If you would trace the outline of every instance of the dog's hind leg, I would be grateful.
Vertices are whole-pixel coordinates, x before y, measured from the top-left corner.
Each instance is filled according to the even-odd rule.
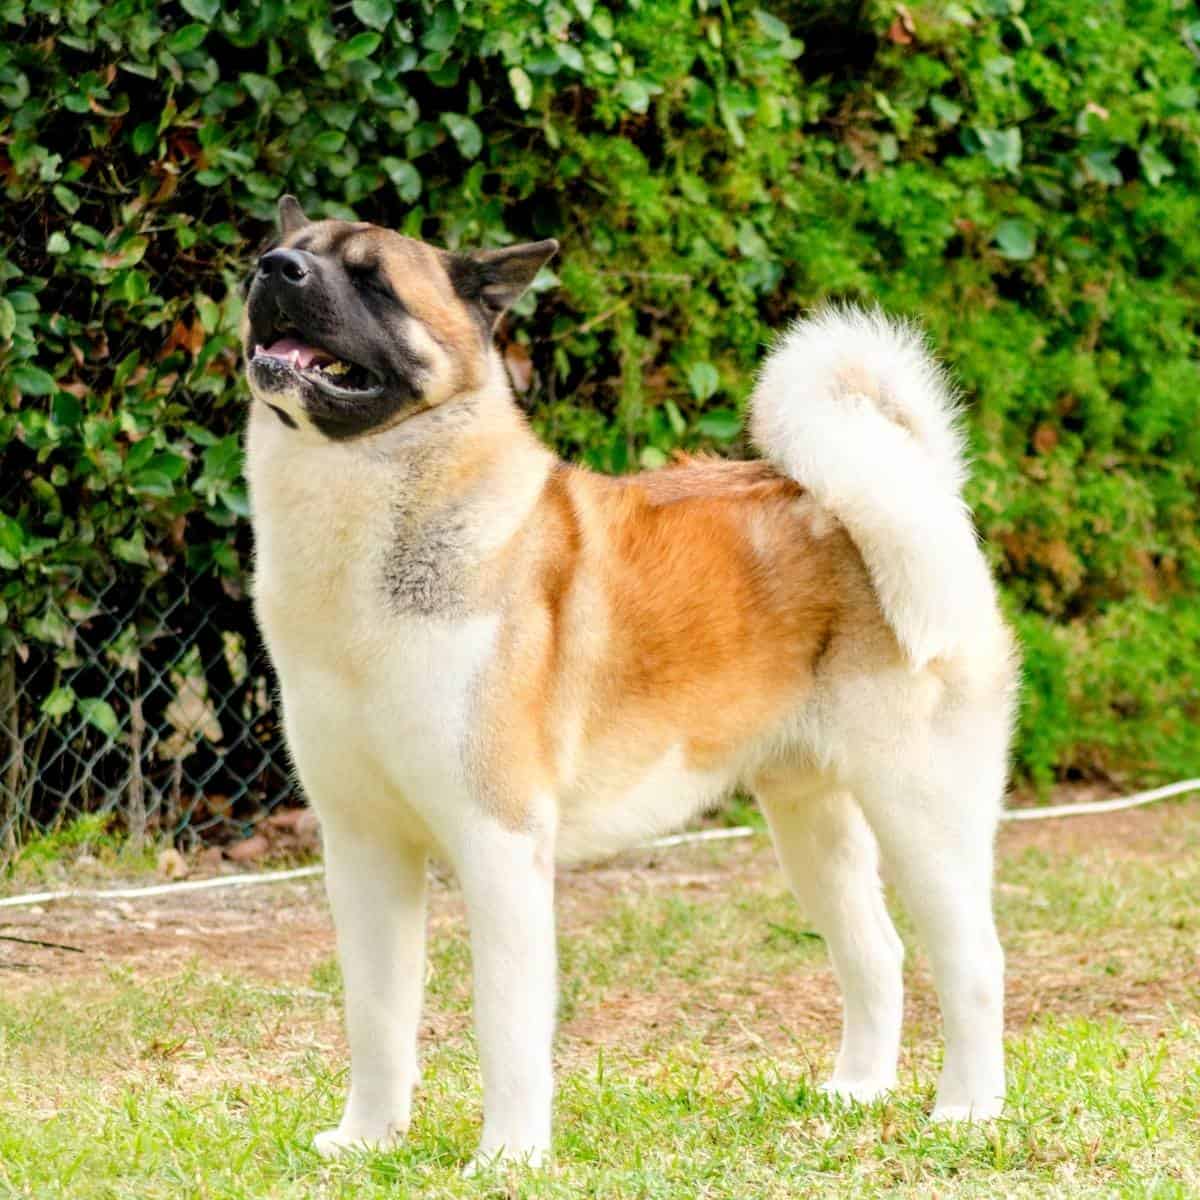
[[[785,773],[758,779],[755,789],[766,815],[780,862],[805,915],[825,940],[843,995],[843,1032],[834,1074],[823,1089],[842,1098],[867,1102],[894,1087],[902,1014],[902,946],[883,903],[876,842],[853,796]]]
[[[926,746],[920,771],[896,764],[886,772],[877,768],[860,792],[864,812],[879,841],[888,873],[910,913],[930,959],[942,1014],[946,1050],[934,1114],[934,1120],[987,1119],[1001,1112],[1005,1087],[1003,1049],[1003,958],[992,911],[993,845],[1003,787],[1004,757],[1002,744],[990,755],[987,736],[961,740],[938,760],[937,746]]]

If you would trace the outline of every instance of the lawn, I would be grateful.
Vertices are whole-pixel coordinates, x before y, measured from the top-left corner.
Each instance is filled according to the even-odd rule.
[[[885,1104],[840,1110],[816,1092],[835,1051],[839,1008],[822,949],[785,891],[765,838],[641,854],[561,876],[562,994],[554,1167],[469,1181],[460,1176],[479,1132],[480,1095],[469,1021],[468,960],[458,891],[442,881],[434,889],[422,1083],[410,1139],[398,1150],[325,1165],[309,1147],[313,1132],[336,1121],[346,1080],[333,940],[319,885],[309,883],[116,904],[0,911],[0,935],[71,944],[83,953],[0,940],[0,1195],[45,1198],[488,1196],[654,1198],[1125,1196],[1200,1196],[1200,800],[1133,812],[1005,828],[997,899],[1009,963],[1010,1105],[1003,1120],[977,1128],[928,1124],[937,1060],[936,1014],[923,955],[911,951],[903,1083]]]

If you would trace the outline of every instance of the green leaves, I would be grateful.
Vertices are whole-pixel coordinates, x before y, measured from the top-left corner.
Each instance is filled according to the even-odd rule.
[[[130,135],[131,144],[135,152],[141,155],[148,154],[154,147],[157,141],[158,133],[156,122],[143,122],[135,127]]]
[[[1123,176],[1115,161],[1120,148],[1115,146],[1107,146],[1090,152],[1084,156],[1085,171],[1090,178],[1100,183],[1113,187],[1120,186],[1123,182]]]
[[[957,124],[964,111],[962,106],[940,95],[935,95],[930,98],[930,107],[935,116],[944,124],[950,126]]]
[[[309,144],[312,152],[320,159],[338,154],[345,147],[346,139],[344,133],[337,130],[325,130],[312,138]]]
[[[25,532],[18,522],[4,513],[0,513],[0,566],[7,570],[16,570],[22,560],[26,542]]]
[[[57,721],[74,710],[76,703],[76,696],[74,690],[68,686],[60,686],[53,689],[46,697],[40,707],[40,711],[52,720]]]
[[[995,129],[975,126],[974,131],[987,158],[994,166],[1015,174],[1020,166],[1022,155],[1022,136],[1019,128]]]
[[[173,496],[175,490],[174,485],[184,474],[188,466],[188,460],[181,455],[168,451],[152,454],[134,473],[130,481],[130,488],[141,495],[161,498]]]
[[[1016,610],[1034,615],[1035,702],[1066,687],[1050,648],[1068,644],[1078,679],[1102,662],[1106,614],[1127,603],[1130,626],[1200,580],[1200,428],[1195,419],[1195,196],[1200,193],[1200,93],[1179,7],[1146,5],[1135,23],[1101,10],[1084,22],[1069,2],[951,4],[943,21],[868,5],[853,48],[842,23],[803,6],[500,0],[487,7],[446,0],[402,7],[389,0],[247,6],[89,3],[52,17],[44,4],[0,48],[4,207],[0,211],[0,475],[0,501],[0,608],[6,626],[60,646],[71,633],[45,615],[82,565],[104,562],[138,584],[170,571],[215,572],[236,592],[247,557],[237,294],[258,246],[271,237],[278,194],[294,190],[312,215],[376,220],[455,249],[559,236],[565,251],[507,322],[529,353],[531,419],[562,453],[609,472],[663,466],[677,450],[731,447],[742,434],[742,407],[765,345],[795,314],[829,296],[879,303],[921,320],[962,377],[969,401],[980,525]],[[1109,699],[1060,695],[1044,732],[1027,725],[1020,753],[1025,770],[1103,770],[1115,746],[1156,745],[1145,723],[1105,724],[1123,702],[1114,682]],[[1158,648],[1145,654],[1170,712],[1200,665]]]
[[[762,9],[755,9],[754,16],[756,23],[780,57],[790,61],[799,57],[805,51],[803,42],[792,37],[788,26],[776,16]]]
[[[344,62],[354,62],[369,57],[379,46],[382,40],[378,33],[366,32],[357,35],[342,43],[338,50],[339,58]]]
[[[380,31],[385,28],[395,12],[396,8],[394,0],[352,0],[351,8],[356,18],[372,29]]]
[[[737,413],[726,409],[716,409],[705,413],[697,423],[697,429],[704,436],[720,441],[728,441],[738,436],[741,431],[741,420]]]
[[[531,79],[524,69],[520,67],[511,67],[508,72],[508,79],[518,106],[522,109],[527,109],[531,106],[533,97],[533,87]]]
[[[1154,144],[1147,144],[1140,148],[1138,154],[1139,162],[1143,172],[1152,186],[1156,187],[1170,176],[1175,174],[1175,166]]]
[[[623,79],[616,85],[615,94],[624,106],[634,113],[641,114],[648,110],[652,93],[651,88],[644,82],[638,79]]]
[[[457,9],[452,3],[442,2],[435,10],[433,19],[421,40],[424,47],[434,53],[446,52],[454,43],[461,25],[461,20]]]
[[[28,76],[22,71],[0,61],[0,104],[11,110],[19,109],[29,97],[30,91]]]
[[[54,378],[43,369],[27,363],[15,365],[11,370],[11,380],[18,392],[26,396],[49,396],[54,390]]]
[[[220,9],[220,0],[180,0],[181,6],[189,15],[194,17],[199,23],[210,24],[216,16]]]
[[[441,117],[441,122],[449,131],[464,159],[475,159],[482,149],[483,143],[482,131],[473,119],[462,114],[444,113]]]
[[[380,167],[386,172],[402,202],[410,204],[417,200],[421,193],[422,184],[420,172],[410,163],[391,156],[386,156],[379,161]]]
[[[105,269],[116,270],[131,267],[140,262],[149,246],[149,239],[144,236],[134,236],[119,239],[116,246],[99,257],[99,265]]]
[[[86,722],[93,726],[110,739],[118,737],[121,731],[120,722],[114,709],[105,699],[79,699],[77,703],[78,710]]]
[[[1009,219],[1002,222],[996,230],[995,241],[1000,253],[1005,257],[1013,260],[1024,261],[1032,258],[1036,249],[1036,231],[1030,222],[1020,219]]]
[[[176,31],[167,39],[166,47],[172,54],[179,55],[186,54],[197,49],[204,41],[208,31],[207,24],[196,22],[182,27]]]
[[[703,402],[710,398],[718,389],[720,382],[717,370],[711,363],[700,361],[689,364],[686,374],[690,392],[695,400]]]

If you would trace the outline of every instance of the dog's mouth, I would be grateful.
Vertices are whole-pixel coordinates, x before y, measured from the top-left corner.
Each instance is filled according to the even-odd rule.
[[[372,370],[359,364],[340,358],[331,352],[304,340],[297,331],[286,331],[266,345],[255,343],[252,362],[275,370],[284,369],[290,371],[328,395],[340,399],[368,398],[381,395],[385,382]]]

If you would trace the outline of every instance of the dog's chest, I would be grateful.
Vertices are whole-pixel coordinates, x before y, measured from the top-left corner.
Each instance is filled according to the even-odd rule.
[[[279,675],[288,738],[306,790],[323,815],[344,806],[387,822],[417,814],[427,828],[434,828],[438,813],[427,810],[454,803],[463,793],[464,741],[469,735],[475,684],[495,642],[495,618],[475,617],[452,620],[409,615],[404,617],[384,616],[378,628],[353,631],[329,626],[319,647],[284,633],[268,634]],[[310,626],[302,616],[295,624]]]
[[[256,532],[255,602],[260,622],[279,679],[287,737],[306,792],[325,818],[336,808],[347,808],[371,820],[404,819],[429,798],[442,802],[461,785],[464,742],[475,682],[495,643],[496,618],[457,614],[454,605],[438,613],[425,592],[423,605],[401,604],[393,586],[398,554],[392,515],[380,490],[361,480],[354,487],[343,470],[322,478],[320,460],[306,473],[298,463],[284,473],[266,453],[250,457]]]

